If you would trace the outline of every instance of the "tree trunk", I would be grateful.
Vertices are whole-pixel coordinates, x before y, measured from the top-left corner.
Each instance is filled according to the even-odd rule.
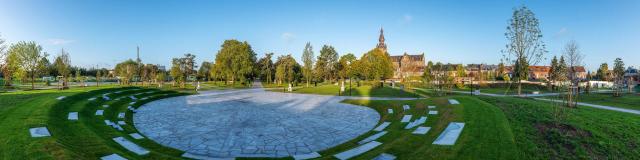
[[[522,85],[521,80],[518,80],[518,95],[521,95],[521,91]]]
[[[32,75],[31,78],[32,89],[35,89],[34,80],[34,75]]]

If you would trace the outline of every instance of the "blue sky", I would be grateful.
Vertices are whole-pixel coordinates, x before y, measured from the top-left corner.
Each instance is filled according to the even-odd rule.
[[[566,1],[549,0],[521,1],[481,1],[465,0],[443,1],[372,1],[368,0],[336,1],[317,0],[285,1],[250,0],[246,1],[122,1],[92,0],[82,1],[62,0],[58,1],[40,0],[0,0],[0,35],[11,43],[24,40],[39,42],[49,54],[56,55],[63,48],[71,54],[72,63],[81,66],[113,67],[115,63],[134,57],[136,46],[140,46],[142,62],[168,65],[171,58],[190,53],[196,54],[199,62],[204,60],[211,61],[225,39],[236,39],[249,42],[260,57],[271,51],[277,55],[292,54],[299,60],[305,43],[311,41],[317,56],[322,45],[327,44],[334,46],[340,54],[353,53],[358,56],[376,46],[380,27],[384,27],[389,52],[394,56],[406,52],[412,54],[424,53],[428,60],[455,63],[498,63],[506,42],[504,35],[506,25],[514,7],[525,4],[535,12],[540,20],[545,42],[550,52],[547,57],[561,54],[561,47],[569,40],[576,40],[586,56],[585,63],[589,69],[594,70],[600,63],[607,62],[611,64],[614,58],[620,57],[629,65],[640,65],[640,1],[629,0],[609,1],[604,0]]]

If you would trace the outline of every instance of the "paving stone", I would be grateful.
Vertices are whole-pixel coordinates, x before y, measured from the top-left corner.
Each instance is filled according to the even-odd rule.
[[[413,130],[412,134],[425,134],[432,128],[430,127],[418,127],[414,132]]]
[[[296,160],[303,160],[317,158],[321,157],[321,155],[317,152],[311,152],[313,153],[301,154],[295,155],[292,157]]]
[[[410,109],[410,106],[408,105],[403,105],[403,110],[405,110],[405,111]]]
[[[135,100],[134,102],[130,102],[129,105],[132,105],[136,103]]]
[[[433,144],[442,145],[454,145],[458,138],[464,127],[465,123],[457,122],[451,122],[440,135],[436,139],[433,143]]]
[[[117,117],[117,118],[121,119],[125,118],[125,113],[124,112],[120,112]]]
[[[118,121],[117,123],[120,125],[126,125],[126,122],[124,121]]]
[[[89,98],[88,101],[93,101],[97,99],[95,98],[94,96],[93,98]]]
[[[373,149],[378,146],[382,144],[382,143],[375,141],[371,141],[373,142],[370,142],[352,149],[334,155],[334,157],[339,159],[344,160],[357,156]]]
[[[39,127],[35,128],[31,128],[29,129],[31,137],[50,137],[51,135],[47,128],[45,127]]]
[[[74,121],[78,120],[78,112],[71,112],[69,113],[68,114],[68,120],[70,120]]]
[[[103,108],[108,108],[110,106],[108,105],[102,105]]]
[[[435,106],[428,106],[428,109],[435,109],[437,107]]]
[[[421,117],[420,118],[415,120],[416,121],[411,122],[405,126],[405,129],[410,129],[423,124],[426,122],[427,119],[428,118],[423,116]]]
[[[380,115],[372,108],[341,103],[340,102],[348,97],[269,92],[260,89],[205,91],[197,95],[173,97],[152,101],[139,107],[133,115],[133,124],[144,137],[162,145],[182,150],[191,154],[215,158],[252,157],[262,157],[281,158],[318,152],[349,141],[372,130],[380,120]]]
[[[374,131],[381,131],[383,130],[391,124],[391,122],[383,122],[383,123],[378,126],[379,127],[374,128]]]
[[[104,114],[104,110],[97,110],[95,114],[96,115],[98,116],[102,116]]]
[[[457,100],[453,99],[450,99],[448,100],[450,104],[460,104]]]
[[[112,139],[114,140],[114,141],[126,149],[138,155],[145,155],[149,153],[150,152],[146,149],[142,147],[141,147],[134,143],[128,140],[123,137],[117,137]]]
[[[390,154],[384,153],[382,154],[380,154],[380,155],[373,158],[373,160],[395,160],[396,158],[396,156]]]
[[[364,139],[358,142],[358,144],[364,144],[375,140],[383,136],[388,132],[386,131],[381,131],[383,132],[379,132]]]
[[[65,96],[60,96],[55,99],[60,100],[61,100],[67,97]]]
[[[410,121],[412,117],[412,115],[404,115],[402,119],[401,118],[401,123],[403,123],[410,122]]]
[[[389,108],[388,110],[387,108],[388,114],[393,114],[393,112],[394,114],[393,109]]]
[[[110,155],[104,156],[99,159],[103,160],[127,160],[127,159],[117,154],[112,154]]]
[[[428,114],[433,115],[437,115],[438,113],[438,111],[429,111]]]

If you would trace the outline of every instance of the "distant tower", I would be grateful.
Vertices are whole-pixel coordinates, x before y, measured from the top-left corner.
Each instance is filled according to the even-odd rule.
[[[383,33],[383,29],[381,26],[379,38],[379,43],[377,44],[377,48],[383,50],[381,51],[387,52],[387,47],[385,43],[385,39]]]
[[[136,61],[137,63],[141,63],[141,60],[139,54],[139,46],[137,46],[137,57]]]

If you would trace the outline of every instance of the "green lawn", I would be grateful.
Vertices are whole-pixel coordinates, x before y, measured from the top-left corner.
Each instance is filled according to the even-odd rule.
[[[562,123],[555,123],[553,114],[554,109],[560,109],[555,107],[549,102],[537,101],[528,99],[509,97],[500,97],[500,98],[484,96],[479,96],[480,99],[496,106],[501,109],[508,120],[514,135],[515,141],[519,149],[518,153],[528,159],[628,159],[632,157],[640,157],[640,116],[632,114],[585,107],[580,107],[577,109],[570,109],[564,108],[564,120],[560,121]]]
[[[592,93],[588,94],[580,94],[577,101],[582,102],[603,105],[604,105],[617,107],[631,109],[640,110],[640,95],[636,94],[624,94],[623,96],[619,97],[614,97],[612,93]]]
[[[348,84],[345,89],[345,92],[339,93],[340,87],[336,85],[321,85],[316,87],[308,87],[294,88],[293,93],[315,94],[328,95],[358,96],[369,97],[415,97],[419,96],[412,92],[395,88],[388,87],[376,88],[369,86],[364,86],[357,87],[353,85],[350,93]],[[278,92],[283,92],[285,88],[276,88],[268,90]]]
[[[382,115],[380,122],[388,121],[393,123],[385,130],[390,132],[377,140],[384,144],[374,149],[355,158],[356,159],[370,159],[382,153],[389,153],[398,157],[398,159],[515,159],[519,158],[514,141],[514,138],[506,118],[498,108],[474,98],[458,96],[456,99],[460,101],[463,105],[448,105],[447,98],[440,98],[424,100],[398,101],[393,101],[347,100],[346,103],[368,106],[376,110]],[[410,134],[414,129],[405,130],[404,127],[407,123],[399,123],[404,114],[413,114],[412,120],[418,119],[421,116],[426,116],[426,107],[429,105],[436,105],[439,115],[429,115],[426,124],[421,126],[433,127],[426,135],[416,135]],[[454,146],[441,146],[431,144],[450,122],[466,122],[465,127],[461,135]],[[342,145],[320,152],[324,157],[319,159],[331,159],[333,155],[357,146],[357,142],[376,133],[372,131]],[[402,112],[402,104],[409,104],[413,108],[406,112]],[[387,114],[387,108],[394,108],[395,114]]]

